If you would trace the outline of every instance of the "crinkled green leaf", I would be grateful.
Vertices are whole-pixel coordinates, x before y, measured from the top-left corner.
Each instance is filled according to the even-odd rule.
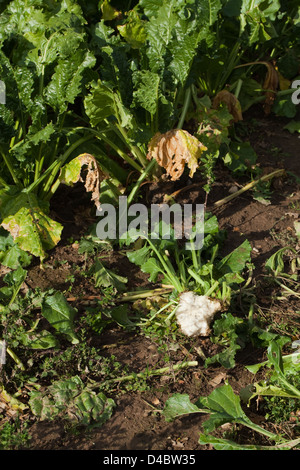
[[[32,411],[41,421],[48,420],[52,420],[58,417],[65,419],[77,424],[100,426],[110,418],[116,403],[111,399],[107,399],[103,393],[97,393],[88,389],[77,375],[68,379],[62,379],[53,383],[49,387],[42,391],[33,391],[30,395],[29,405]]]
[[[133,95],[133,105],[137,107],[140,106],[142,107],[152,115],[156,113],[158,109],[160,90],[159,92],[160,79],[159,75],[155,73],[148,70],[142,71],[136,71],[133,75],[134,88]]]
[[[149,19],[153,16],[157,16],[157,14],[161,6],[163,5],[164,1],[165,0],[140,0],[138,6],[142,9],[144,13]]]
[[[76,310],[68,304],[67,300],[61,292],[56,292],[55,294],[45,297],[47,298],[43,301],[41,313],[56,330],[60,333],[66,335],[69,340],[74,344],[77,344],[79,341],[75,333],[73,321],[76,313]]]
[[[168,2],[164,1],[162,6],[157,10],[157,16],[152,16],[146,26],[147,36],[147,48],[146,52],[149,59],[150,70],[156,73],[161,73],[164,69],[165,65],[165,61],[164,57],[166,53],[168,45],[172,39],[172,35],[177,19],[177,17],[173,11],[174,5],[174,0]]]
[[[92,68],[95,64],[96,60],[92,53],[83,49],[77,49],[68,61],[64,59],[59,62],[57,66],[50,82],[45,92],[47,101],[58,113],[62,113],[66,111],[70,103],[73,104],[75,99],[82,91],[82,86],[83,76],[86,70]]]
[[[103,425],[112,415],[115,403],[112,399],[108,398],[101,392],[97,394],[95,392],[88,390],[84,390],[74,401],[75,413],[80,424],[86,425],[86,426],[91,424],[95,427],[99,427]]]
[[[213,34],[210,28],[215,22],[219,11],[222,5],[220,0],[203,0],[199,2],[196,1],[194,5],[187,4],[187,12],[185,17],[179,18],[174,29],[174,39],[172,42],[171,50],[173,59],[168,67],[181,84],[184,84],[190,71],[192,62],[195,56],[197,47],[201,40],[205,40],[207,44],[212,43],[213,39]],[[188,22],[186,16],[190,16]]]
[[[55,134],[56,130],[52,123],[48,123],[44,128],[36,132],[35,133],[35,129],[30,129],[25,138],[13,148],[11,152],[15,158],[16,158],[20,161],[24,161],[28,159],[28,150],[32,149],[42,143],[46,143],[49,145],[51,138],[51,136]]]
[[[123,105],[118,94],[114,92],[99,80],[97,83],[92,85],[90,94],[86,97],[84,102],[86,114],[89,118],[92,127],[103,124],[103,121],[108,118],[117,120],[125,128],[130,122],[132,117],[130,113]]]
[[[152,14],[146,27],[147,35],[147,54],[149,58],[150,69],[155,72],[165,75],[171,72],[175,80],[184,85],[190,71],[192,61],[196,53],[196,49],[200,41],[204,38],[208,43],[208,39],[211,34],[209,27],[216,21],[218,12],[222,6],[220,0],[212,0],[196,1],[192,3],[182,0],[179,2],[174,1],[164,1],[159,5],[155,5],[154,9],[150,10]],[[166,66],[165,56],[170,56],[170,63]],[[148,6],[146,2],[142,2],[142,5]]]

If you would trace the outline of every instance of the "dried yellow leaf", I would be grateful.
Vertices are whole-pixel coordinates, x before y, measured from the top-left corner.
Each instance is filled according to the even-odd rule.
[[[68,185],[71,185],[78,182],[84,182],[81,174],[83,167],[86,167],[85,182],[85,188],[87,192],[92,193],[92,200],[95,204],[98,210],[100,206],[99,198],[100,196],[100,183],[105,179],[105,175],[100,168],[94,156],[87,153],[83,153],[69,162],[69,163],[62,168],[60,176],[60,181]]]
[[[170,176],[172,181],[175,181],[179,179],[183,173],[186,164],[190,170],[189,176],[192,177],[198,167],[202,152],[207,149],[198,139],[187,132],[187,131],[179,129],[175,129],[162,134],[156,133],[149,143],[147,158],[151,161],[154,157],[159,165],[165,169],[168,176]]]

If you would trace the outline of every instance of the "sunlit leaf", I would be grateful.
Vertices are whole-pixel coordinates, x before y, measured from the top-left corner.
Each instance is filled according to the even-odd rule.
[[[46,255],[46,251],[56,246],[59,241],[63,226],[50,218],[47,214],[49,208],[47,204],[38,200],[34,194],[18,192],[17,188],[11,187],[8,192],[3,192],[0,196],[0,210],[2,218],[2,227],[6,229],[12,236],[14,240],[22,250],[27,251],[33,255],[39,257],[42,261]]]

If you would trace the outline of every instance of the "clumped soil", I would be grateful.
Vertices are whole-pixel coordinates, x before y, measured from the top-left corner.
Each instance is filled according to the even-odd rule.
[[[111,391],[117,405],[112,416],[101,428],[71,430],[63,421],[45,422],[34,422],[30,428],[30,450],[92,450],[210,450],[210,445],[203,446],[198,443],[205,415],[185,416],[171,423],[167,422],[158,410],[162,410],[167,399],[175,392],[188,394],[192,401],[209,394],[216,387],[228,381],[236,393],[257,379],[244,366],[259,362],[266,358],[265,350],[248,345],[237,354],[235,368],[227,369],[217,364],[205,368],[203,360],[196,351],[199,345],[207,358],[218,352],[218,345],[212,343],[209,338],[197,338],[172,352],[172,361],[193,360],[198,362],[198,366],[176,373],[151,378],[145,391],[130,390],[119,392],[117,383]],[[293,320],[295,312],[300,311],[300,305],[297,299],[286,301],[273,300],[272,293],[260,284],[264,263],[271,254],[289,242],[290,237],[294,235],[294,221],[299,217],[300,185],[299,137],[283,129],[287,120],[272,116],[262,117],[260,109],[247,117],[249,134],[248,138],[258,155],[258,164],[265,174],[282,168],[286,170],[285,175],[272,181],[272,193],[269,206],[254,199],[251,190],[214,210],[213,203],[227,196],[232,188],[248,182],[247,176],[236,181],[233,175],[219,163],[216,170],[216,180],[208,201],[208,209],[217,216],[220,228],[227,230],[227,239],[223,248],[225,255],[247,238],[253,247],[252,259],[255,266],[253,283],[256,287],[257,302],[276,332],[276,326]],[[75,264],[84,270],[92,260],[78,253],[78,245],[74,242],[82,237],[95,220],[93,207],[79,185],[70,190],[62,187],[52,201],[52,216],[64,224],[63,239],[49,255],[46,268],[42,270],[36,261],[29,269],[27,283],[30,288],[66,290],[71,266]],[[165,366],[163,353],[152,338],[111,325],[100,335],[90,339],[102,356],[114,355],[117,361],[136,373],[148,367],[155,368]],[[128,277],[128,290],[149,286],[146,276],[117,251],[112,251],[105,260],[111,268]],[[162,202],[164,195],[176,191],[180,186],[165,182],[158,185],[151,184],[143,186],[144,196],[148,202]],[[70,284],[70,298],[100,294],[89,278],[79,277]],[[200,183],[198,187],[194,185],[178,193],[175,202],[203,203],[205,196]],[[237,427],[235,439],[239,442],[247,444],[265,444],[265,438],[245,428]],[[264,415],[254,402],[246,411],[251,420],[275,432],[281,432],[270,423],[264,421]],[[79,315],[84,307],[73,301]],[[227,429],[221,429],[219,436]],[[236,313],[242,316],[242,310]],[[294,323],[299,326],[299,319]]]

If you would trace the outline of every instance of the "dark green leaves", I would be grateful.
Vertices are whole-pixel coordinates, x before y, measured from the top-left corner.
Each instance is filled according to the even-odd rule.
[[[243,0],[240,13],[241,29],[242,32],[248,29],[248,40],[250,45],[271,39],[276,32],[272,27],[272,21],[274,21],[280,8],[280,2],[277,0],[274,1],[270,0],[257,0],[253,2],[252,0]]]
[[[257,373],[261,368],[269,368],[268,380],[261,381],[254,384],[252,384],[252,388],[247,388],[243,390],[244,400],[248,401],[259,395],[260,396],[274,396],[300,399],[300,392],[299,387],[294,386],[291,379],[293,377],[298,377],[300,369],[300,354],[298,349],[294,354],[282,355],[282,346],[278,341],[272,340],[269,344],[267,351],[268,360],[267,361],[247,367],[253,374]]]
[[[231,386],[229,385],[224,385],[214,390],[209,396],[200,398],[199,404],[210,410],[210,415],[208,420],[203,423],[204,431],[211,432],[223,424],[233,422],[238,422],[249,426],[250,421],[241,408],[239,396],[235,394]]]
[[[233,422],[240,423],[251,427],[251,422],[241,408],[239,396],[235,394],[231,386],[229,385],[225,385],[215,389],[206,397],[200,397],[198,401],[194,404],[191,403],[187,395],[176,394],[167,400],[163,413],[166,419],[170,421],[182,415],[194,413],[205,413],[209,414],[209,417],[203,424],[205,431],[210,432],[214,430],[223,424]]]
[[[7,267],[11,269],[15,269],[21,266],[25,267],[29,265],[31,261],[31,256],[26,252],[21,249],[14,241],[12,236],[8,232],[1,228],[0,235],[0,261],[2,265]]]
[[[193,4],[185,1],[178,2],[172,1],[168,2],[164,0],[161,5],[157,10],[155,16],[151,16],[146,28],[148,34],[147,38],[148,40],[147,55],[149,59],[150,69],[166,78],[170,70],[175,79],[182,85],[186,82],[191,68],[192,61],[195,56],[197,47],[201,40],[207,39],[208,35],[211,33],[209,28],[214,24],[217,19],[217,14],[221,7],[221,3],[219,0],[213,1],[206,0],[201,2],[195,1]],[[170,60],[168,65],[165,59],[167,56]]]
[[[91,79],[90,74],[96,60],[88,46],[84,19],[79,5],[73,0],[59,6],[54,2],[46,5],[37,1],[29,3],[21,0],[10,2],[4,13],[5,22],[0,22],[0,75],[6,86],[6,106],[0,106],[0,133],[1,153],[7,168],[2,167],[0,172],[6,182],[11,182],[7,175],[7,169],[14,182],[27,188],[32,182],[36,182],[44,171],[64,152],[67,141],[63,126],[65,115],[74,104],[76,99],[83,96],[85,85]],[[48,192],[51,186],[45,184]],[[76,125],[73,117],[72,126]],[[60,170],[58,165],[54,171]],[[54,172],[51,176],[53,184]],[[43,198],[49,195],[44,193]]]
[[[74,103],[76,97],[81,94],[83,80],[85,71],[91,68],[95,65],[95,58],[92,53],[84,48],[79,48],[73,55],[71,61],[67,60],[59,62],[52,77],[52,79],[45,92],[47,102],[59,115],[67,110],[69,105]]]

